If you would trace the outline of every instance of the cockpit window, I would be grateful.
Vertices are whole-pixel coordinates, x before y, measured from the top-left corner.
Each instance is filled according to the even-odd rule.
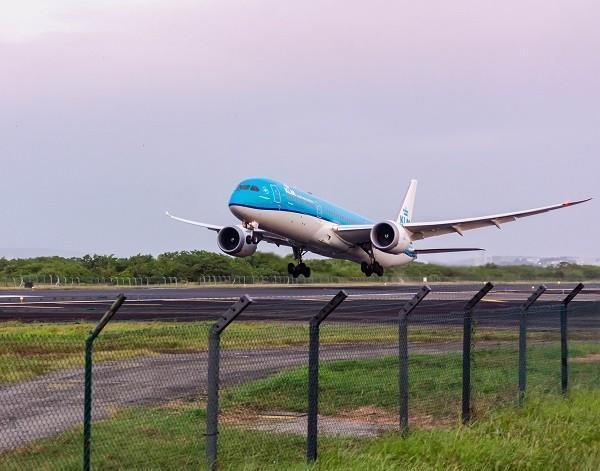
[[[245,184],[241,184],[237,187],[237,191],[238,190],[248,191],[259,192],[259,190],[258,186],[254,185]]]

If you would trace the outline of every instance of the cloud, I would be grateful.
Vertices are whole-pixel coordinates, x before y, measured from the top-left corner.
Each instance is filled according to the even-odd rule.
[[[79,0],[22,0],[14,1],[8,0],[2,2],[2,13],[0,17],[0,42],[25,42],[34,40],[48,33],[78,33],[111,29],[110,23],[105,23],[106,16],[123,10],[128,11],[134,8],[148,7],[168,3],[164,0],[103,0],[92,2],[83,2]]]

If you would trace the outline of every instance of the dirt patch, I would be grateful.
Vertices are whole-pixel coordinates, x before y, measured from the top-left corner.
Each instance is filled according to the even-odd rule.
[[[409,416],[409,427],[412,427],[422,429],[431,429],[456,425],[457,421],[457,417],[437,417],[429,415],[418,415],[414,416]]]
[[[600,353],[594,353],[581,357],[575,357],[570,360],[573,363],[589,364],[590,363],[599,363],[600,361]]]
[[[361,423],[381,425],[398,425],[399,421],[399,415],[377,407],[366,406],[354,410],[341,412],[338,416],[339,418],[348,419]],[[418,428],[431,429],[436,427],[452,425],[456,423],[456,418],[448,417],[438,417],[430,415],[409,415],[409,426]]]
[[[339,415],[339,417],[365,423],[377,424],[394,425],[399,422],[399,418],[397,414],[393,414],[386,410],[370,406],[366,406],[354,410],[346,411],[342,411]]]
[[[178,411],[192,411],[200,409],[206,409],[206,403],[202,401],[190,401],[179,399],[173,400],[166,403],[162,407],[166,409]]]
[[[388,431],[395,430],[399,427],[399,418],[397,414],[387,410],[370,406],[366,406],[357,409],[344,411],[335,416],[319,416],[319,427],[325,434],[332,435],[340,434],[352,436],[371,436]],[[221,414],[219,419],[222,424],[238,426],[256,430],[266,430],[277,432],[305,433],[306,427],[306,414],[301,412],[277,411],[260,412],[246,409],[236,409]],[[438,417],[430,415],[410,415],[409,420],[410,428],[429,429],[452,426],[456,424],[456,417]]]

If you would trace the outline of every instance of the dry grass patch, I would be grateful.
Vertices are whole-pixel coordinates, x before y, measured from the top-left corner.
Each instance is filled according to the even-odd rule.
[[[575,363],[586,364],[595,363],[599,363],[600,361],[600,353],[592,353],[582,357],[575,357],[571,359],[570,358],[570,362]]]

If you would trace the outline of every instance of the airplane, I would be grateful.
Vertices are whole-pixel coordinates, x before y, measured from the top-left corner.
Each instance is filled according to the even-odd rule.
[[[420,254],[474,251],[485,250],[478,248],[415,248],[413,243],[423,239],[453,233],[463,236],[464,231],[492,226],[500,229],[502,224],[526,217],[587,202],[592,198],[526,210],[480,217],[428,222],[412,222],[417,185],[417,180],[411,180],[402,205],[394,220],[374,221],[326,201],[312,194],[272,179],[264,178],[249,178],[239,183],[232,193],[228,203],[230,211],[242,224],[223,226],[203,223],[174,216],[167,212],[167,216],[177,221],[202,227],[217,232],[217,244],[224,253],[236,257],[246,257],[254,254],[260,242],[291,247],[297,264],[289,263],[287,272],[296,279],[301,275],[307,278],[311,275],[310,267],[304,263],[303,256],[309,252],[330,258],[343,259],[360,263],[362,272],[368,277],[374,274],[382,277],[385,268],[403,265],[415,261]]]

